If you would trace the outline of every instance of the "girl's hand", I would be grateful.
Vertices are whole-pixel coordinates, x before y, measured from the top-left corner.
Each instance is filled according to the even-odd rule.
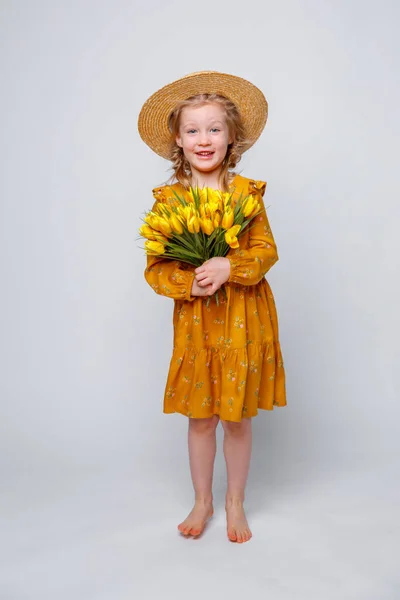
[[[211,287],[213,286],[200,287],[195,277],[193,281],[191,292],[192,297],[193,296],[208,296],[212,295]]]
[[[213,257],[199,267],[195,269],[195,281],[197,281],[200,287],[212,288],[211,294],[215,293],[229,278],[230,274],[230,262],[228,258],[224,257]]]

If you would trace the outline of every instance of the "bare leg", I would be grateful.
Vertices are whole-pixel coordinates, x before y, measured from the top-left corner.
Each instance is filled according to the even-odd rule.
[[[226,462],[228,483],[226,498],[227,528],[229,540],[241,543],[247,541],[253,536],[248,525],[243,506],[246,485],[250,463],[252,444],[252,426],[251,419],[245,418],[239,423],[226,421],[221,421],[225,432],[224,439],[224,454]]]
[[[213,515],[213,504],[212,487],[214,463],[216,452],[216,428],[219,421],[219,417],[215,415],[211,418],[205,419],[189,419],[189,428],[188,437],[190,469],[195,493],[195,503],[194,507],[188,516],[177,528],[185,535],[197,536],[201,534],[207,521]]]

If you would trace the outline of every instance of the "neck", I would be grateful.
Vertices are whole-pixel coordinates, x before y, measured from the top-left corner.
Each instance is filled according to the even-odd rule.
[[[221,183],[220,181],[221,169],[215,171],[207,172],[200,172],[193,168],[192,173],[192,186],[201,188],[205,187],[209,187],[215,189],[220,189]]]

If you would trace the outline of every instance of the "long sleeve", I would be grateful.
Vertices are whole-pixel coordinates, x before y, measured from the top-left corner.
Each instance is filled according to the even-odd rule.
[[[156,293],[175,299],[192,301],[195,297],[191,296],[191,292],[193,281],[195,275],[194,271],[195,267],[190,265],[182,264],[181,262],[169,259],[163,259],[157,256],[147,256],[147,265],[144,274],[146,280]]]
[[[265,275],[268,271],[278,260],[278,255],[276,246],[268,220],[263,200],[262,198],[264,194],[266,186],[265,182],[259,181],[250,181],[250,188],[257,195],[261,208],[260,214],[250,224],[251,228],[249,232],[248,244],[245,248],[240,246],[235,250],[230,252],[227,256],[230,262],[231,270],[228,282],[234,282],[243,285],[256,285]]]

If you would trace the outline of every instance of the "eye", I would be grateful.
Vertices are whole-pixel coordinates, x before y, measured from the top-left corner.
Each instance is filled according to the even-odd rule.
[[[194,133],[197,131],[195,129],[191,129],[186,132],[190,134],[190,133]]]
[[[214,132],[218,132],[221,130],[219,128],[215,127],[216,128],[212,128],[211,131]]]

